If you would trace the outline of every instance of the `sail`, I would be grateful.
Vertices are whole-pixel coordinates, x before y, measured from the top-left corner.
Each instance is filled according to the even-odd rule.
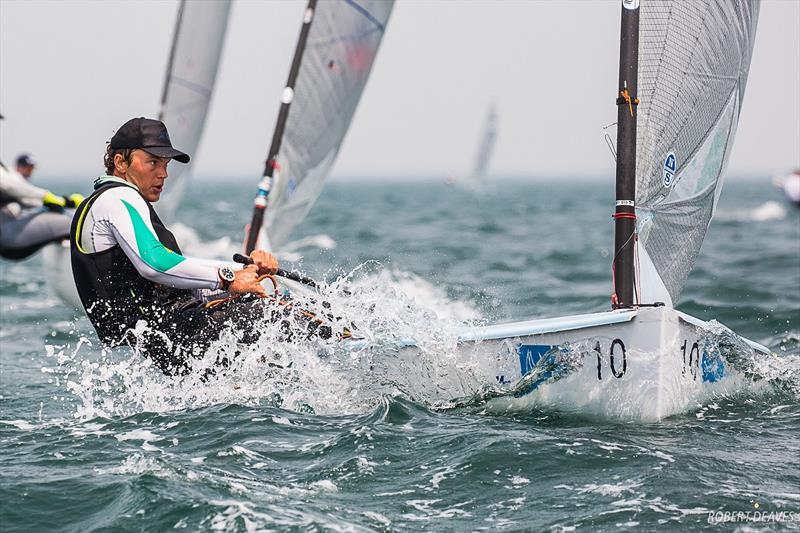
[[[639,45],[638,90],[637,161],[636,198],[641,264],[653,267],[672,301],[676,301],[694,264],[720,195],[723,174],[731,149],[741,108],[753,48],[759,5],[757,0],[641,0]],[[643,291],[656,292],[650,287],[643,287]]]
[[[498,117],[495,104],[492,103],[489,108],[481,139],[476,156],[475,165],[472,175],[474,179],[486,178],[497,135],[497,127]]]
[[[228,21],[230,2],[226,0],[191,1],[182,0],[179,7],[163,91],[159,118],[167,125],[173,145],[194,157],[199,144],[212,94]],[[181,198],[189,177],[191,165],[171,164],[169,168],[169,177],[166,181],[164,194],[158,206],[162,217],[171,218]]]
[[[370,72],[393,6],[393,1],[381,0],[331,0],[318,3],[310,29],[285,129],[266,214],[265,228],[271,245],[277,248],[284,244],[293,228],[302,221],[321,191],[325,177],[333,164],[349,126]]]

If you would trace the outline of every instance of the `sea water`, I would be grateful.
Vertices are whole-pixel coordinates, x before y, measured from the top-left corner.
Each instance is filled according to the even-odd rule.
[[[287,249],[284,264],[332,284],[325,289],[341,328],[354,321],[372,347],[368,353],[342,351],[334,341],[283,342],[268,323],[258,346],[241,349],[231,370],[213,377],[166,378],[130,349],[103,351],[87,319],[52,296],[39,256],[21,263],[2,263],[0,291],[0,527],[4,531],[226,530],[230,531],[305,530],[385,531],[694,529],[709,528],[800,528],[800,211],[785,203],[766,178],[728,183],[694,271],[677,308],[702,319],[713,319],[770,348],[774,354],[760,361],[750,377],[764,386],[700,404],[657,423],[595,418],[548,409],[496,413],[479,405],[445,409],[447,391],[473,387],[469,365],[453,357],[458,326],[599,311],[609,309],[613,188],[605,178],[570,181],[498,181],[477,192],[434,181],[373,180],[331,182]],[[195,253],[226,255],[236,249],[251,201],[252,183],[195,183],[179,214],[186,245]],[[423,350],[414,373],[393,370],[393,340],[409,337],[419,340]],[[205,362],[236,351],[231,332],[212,347]],[[297,295],[302,306],[319,306],[320,297]]]

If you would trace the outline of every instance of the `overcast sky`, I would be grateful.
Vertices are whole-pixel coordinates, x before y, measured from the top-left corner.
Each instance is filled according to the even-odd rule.
[[[398,0],[372,74],[334,170],[334,176],[438,176],[470,170],[489,100],[496,100],[500,116],[498,140],[492,166],[493,175],[596,176],[613,174],[613,163],[603,140],[601,127],[616,120],[616,90],[620,9],[618,1],[522,1]],[[102,2],[0,0],[0,111],[6,118],[0,127],[0,158],[8,164],[23,149],[36,155],[41,175],[99,175],[104,144],[118,126],[132,116],[156,116],[178,1]],[[233,7],[215,95],[194,168],[201,176],[258,177],[263,165],[305,2],[237,0]],[[800,165],[800,0],[766,0],[762,3],[750,77],[728,174],[770,176]]]

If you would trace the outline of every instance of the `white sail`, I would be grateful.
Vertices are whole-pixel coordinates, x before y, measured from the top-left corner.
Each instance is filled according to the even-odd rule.
[[[720,195],[723,174],[736,130],[752,53],[759,7],[758,0],[641,0],[640,19],[638,82],[637,168],[636,199],[639,239],[645,264],[650,260],[672,301],[676,301],[694,264]],[[656,280],[642,287],[643,295],[659,293]],[[644,295],[642,301],[653,301]]]
[[[319,195],[325,178],[334,162],[367,81],[393,6],[393,1],[381,0],[330,0],[318,3],[308,37],[284,134],[266,214],[265,227],[270,244],[277,248],[284,244],[293,228],[301,222]]]
[[[179,7],[171,51],[163,91],[159,118],[167,125],[173,145],[194,157],[201,138],[214,86],[228,21],[230,0],[212,0],[194,1],[182,0]],[[191,171],[191,165],[172,164],[169,169],[169,178],[165,183],[165,190],[158,206],[159,214],[167,219],[172,217],[184,191]]]
[[[495,104],[493,102],[489,107],[480,142],[476,155],[474,168],[472,175],[472,180],[483,180],[487,175],[497,136],[497,131],[498,115]]]

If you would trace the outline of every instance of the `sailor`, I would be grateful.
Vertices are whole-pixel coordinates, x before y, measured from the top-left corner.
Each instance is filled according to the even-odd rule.
[[[129,345],[151,358],[165,374],[183,374],[190,370],[191,355],[201,356],[205,348],[218,337],[228,321],[248,327],[256,317],[263,316],[264,304],[257,297],[266,295],[258,276],[276,273],[278,262],[270,253],[258,250],[252,253],[253,264],[235,272],[225,264],[190,258],[183,255],[175,238],[160,220],[152,205],[159,200],[168,175],[167,166],[172,159],[184,164],[189,162],[190,156],[173,148],[165,125],[161,121],[145,118],[133,118],[120,127],[108,144],[105,157],[106,174],[95,180],[94,191],[76,211],[71,228],[71,257],[74,280],[83,305],[102,342],[108,346]],[[214,307],[207,307],[207,300],[220,295],[240,297]],[[251,334],[239,341],[254,342],[258,335]]]
[[[27,180],[29,180],[35,168],[36,163],[32,157],[28,153],[23,153],[18,156],[16,160],[16,168],[17,172],[21,175]]]
[[[70,214],[64,213],[64,208],[76,208],[83,199],[82,195],[75,193],[68,196],[57,195],[45,189],[34,186],[18,171],[9,169],[0,162],[0,256],[6,259],[19,260],[29,257],[47,244],[68,239],[71,220]]]

